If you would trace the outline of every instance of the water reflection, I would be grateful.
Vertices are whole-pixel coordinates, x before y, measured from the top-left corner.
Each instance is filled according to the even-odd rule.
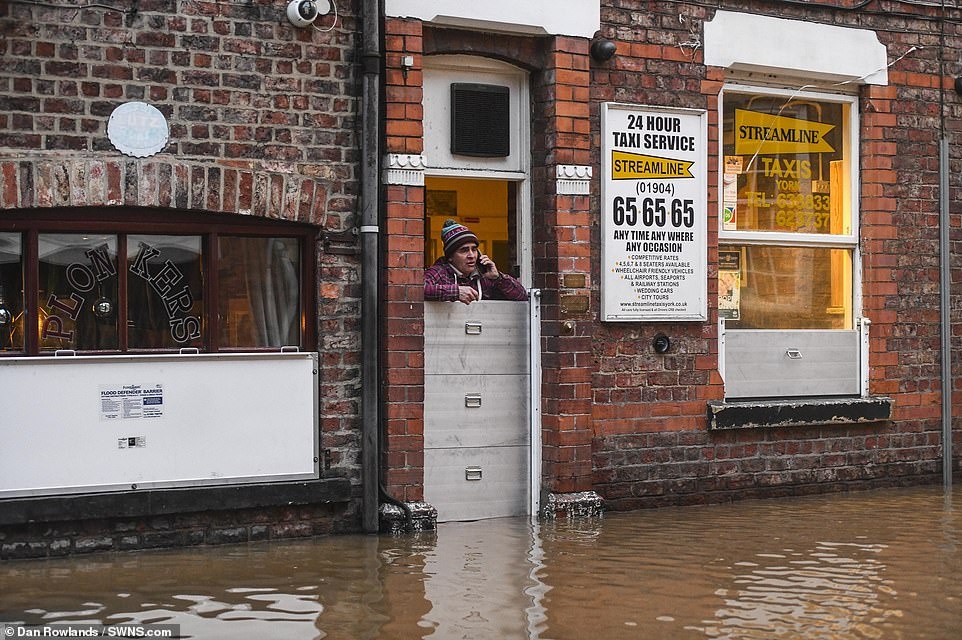
[[[97,623],[179,623],[186,638],[351,639],[467,638],[568,640],[637,638],[946,639],[962,637],[962,490],[946,497],[938,487],[615,514],[596,521],[533,523],[521,518],[441,525],[439,531],[400,538],[349,536],[226,547],[128,553],[0,564],[0,621],[34,624],[70,621]]]

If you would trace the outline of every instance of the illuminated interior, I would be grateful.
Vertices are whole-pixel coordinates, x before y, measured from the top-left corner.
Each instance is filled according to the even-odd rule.
[[[479,237],[479,250],[490,256],[502,271],[520,277],[514,219],[516,210],[517,192],[516,183],[502,180],[438,177],[426,177],[425,182],[425,266],[431,266],[443,253],[443,244],[440,239],[441,230],[445,220],[453,219],[468,227]]]
[[[774,329],[853,329],[853,249],[819,246],[820,237],[853,235],[850,132],[850,103],[819,100],[798,96],[728,92],[724,93],[721,230],[725,237],[719,248],[719,309],[729,328]],[[741,232],[772,234],[772,240],[736,241]]]

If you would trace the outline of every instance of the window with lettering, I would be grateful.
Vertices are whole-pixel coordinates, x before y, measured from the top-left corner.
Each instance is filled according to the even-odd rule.
[[[118,325],[116,309],[118,283],[117,260],[117,237],[113,235],[41,233],[38,238],[38,262],[39,278],[37,293],[39,343],[41,351],[53,351],[62,349],[99,351],[118,349]]]
[[[719,263],[720,312],[730,328],[783,329],[838,329],[853,327],[853,263],[856,246],[853,217],[851,100],[839,100],[798,92],[744,92],[731,90],[724,92],[722,121],[721,196]]]
[[[718,307],[721,324],[719,352],[727,399],[809,396],[858,395],[862,390],[866,367],[859,344],[869,324],[862,322],[857,268],[859,258],[856,208],[857,160],[857,113],[855,96],[829,94],[805,90],[786,90],[730,85],[722,92],[720,107],[718,286]]]
[[[236,220],[219,217],[212,223],[203,215],[169,214],[163,222],[145,222],[141,212],[112,213],[99,222],[87,213],[81,222],[71,216],[57,217],[56,211],[33,212],[33,216],[15,211],[0,223],[0,351],[5,355],[51,355],[61,351],[95,353],[177,351],[271,350],[286,347],[314,349],[314,334],[305,313],[311,306],[309,259],[313,254],[315,231],[309,226],[257,219]]]
[[[165,349],[203,347],[203,311],[204,297],[202,236],[130,235],[127,239],[127,326],[128,346],[132,349]]]

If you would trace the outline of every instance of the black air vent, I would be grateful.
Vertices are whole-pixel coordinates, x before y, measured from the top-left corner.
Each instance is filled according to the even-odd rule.
[[[453,154],[483,157],[507,157],[510,153],[510,136],[509,131],[510,109],[510,95],[509,88],[504,86],[460,83],[451,84],[452,129],[451,150]]]

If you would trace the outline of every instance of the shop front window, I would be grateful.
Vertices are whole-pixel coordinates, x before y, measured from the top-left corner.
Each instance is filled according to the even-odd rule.
[[[23,282],[21,233],[0,233],[0,351],[22,351],[24,347],[23,340]]]
[[[718,309],[725,330],[722,355],[726,371],[726,397],[773,397],[771,379],[797,379],[792,395],[819,395],[857,387],[860,370],[858,343],[858,242],[853,183],[857,180],[855,102],[853,97],[730,85],[722,92],[718,277]],[[839,369],[838,357],[852,361],[855,378],[851,385],[819,386],[829,368]]]
[[[219,237],[219,305],[222,310],[221,335],[220,340],[222,345],[238,348],[251,347],[279,347],[298,344],[300,331],[299,276],[301,266],[299,246],[292,238],[223,237]]]
[[[821,247],[795,247],[721,244],[719,248],[719,311],[729,329],[848,329],[852,327],[852,250]]]
[[[725,91],[723,114],[722,203],[719,278],[722,314],[732,328],[852,328],[852,265],[856,242],[853,230],[851,120],[852,101],[834,101],[796,94],[747,92]]]
[[[113,211],[100,222],[85,213],[82,223],[77,217],[57,218],[57,212],[12,212],[0,220],[0,353],[7,355],[52,355],[57,352],[115,353],[192,350],[205,351],[275,350],[284,347],[313,350],[315,333],[305,314],[312,308],[312,288],[307,283],[312,273],[315,232],[310,226],[255,219],[236,220],[219,217],[207,224],[200,215],[170,214],[164,222],[144,222],[151,217],[142,212],[120,215]]]
[[[129,235],[127,239],[127,316],[128,343],[130,349],[165,349],[203,347],[203,292],[202,237],[196,236]]]
[[[41,351],[70,350],[114,350],[118,348],[117,300],[118,296],[117,239],[115,235],[43,233],[39,235],[38,246],[39,279],[38,294],[38,319],[39,343]]]

